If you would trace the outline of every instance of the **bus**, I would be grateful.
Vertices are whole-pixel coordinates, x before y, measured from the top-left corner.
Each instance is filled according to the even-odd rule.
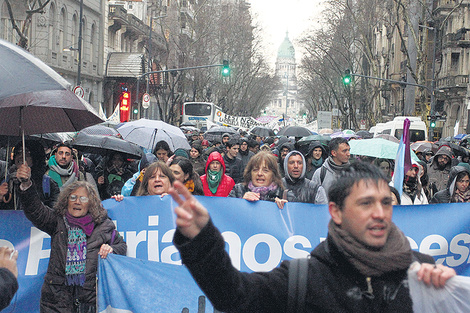
[[[193,123],[202,131],[207,131],[207,121],[214,123],[216,118],[217,114],[222,114],[222,109],[213,103],[209,102],[184,102],[182,109],[182,123],[189,122]]]

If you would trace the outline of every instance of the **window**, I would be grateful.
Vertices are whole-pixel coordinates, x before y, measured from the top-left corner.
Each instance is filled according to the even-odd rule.
[[[452,53],[451,56],[451,70],[453,71],[457,71],[459,67],[459,61],[460,53]]]

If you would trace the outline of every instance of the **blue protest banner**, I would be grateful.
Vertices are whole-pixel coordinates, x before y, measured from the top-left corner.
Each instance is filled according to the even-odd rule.
[[[235,266],[244,271],[268,270],[278,265],[281,260],[304,256],[326,237],[329,217],[327,206],[295,203],[288,203],[284,210],[279,210],[274,203],[260,201],[256,203],[251,203],[242,199],[197,197],[208,208],[216,226],[221,230],[227,243],[227,249]],[[470,212],[468,204],[441,204],[437,205],[407,206],[395,207],[393,219],[409,238],[413,249],[433,255],[438,262],[455,268],[459,274],[470,276],[469,260],[470,246]],[[105,200],[104,204],[128,245],[128,256],[142,260],[127,259],[128,262],[146,260],[154,261],[151,265],[161,266],[181,264],[176,248],[172,245],[175,217],[173,211],[175,204],[170,197],[147,196],[149,197],[127,197],[120,203],[113,200]],[[39,312],[39,299],[43,276],[47,268],[50,249],[50,237],[36,228],[18,211],[0,211],[0,245],[8,245],[20,251],[18,262],[20,289],[12,303],[4,312]],[[138,294],[146,288],[166,290],[166,287],[159,284],[159,280],[152,280],[151,285],[133,291]],[[170,277],[174,274],[166,267],[162,272]],[[190,303],[177,303],[178,307],[189,307]],[[167,312],[163,307],[162,312]]]

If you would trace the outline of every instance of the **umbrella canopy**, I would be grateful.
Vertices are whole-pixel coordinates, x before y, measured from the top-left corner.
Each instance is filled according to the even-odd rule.
[[[398,143],[400,142],[400,140],[393,136],[388,134],[380,134],[374,137],[375,138],[380,138],[388,140],[393,142]]]
[[[217,139],[221,140],[221,138],[224,133],[228,133],[232,137],[239,138],[240,136],[238,132],[234,129],[232,127],[224,126],[217,126],[211,128],[205,132],[204,137],[206,139],[210,141]]]
[[[437,143],[439,148],[438,149],[443,146],[447,146],[451,148],[455,156],[460,156],[465,157],[469,155],[469,150],[464,147],[452,142],[444,141],[440,141],[438,142]]]
[[[117,129],[123,138],[144,148],[152,151],[157,143],[162,140],[167,142],[171,150],[174,151],[179,148],[185,149],[189,149],[191,148],[182,130],[175,126],[166,123],[162,121],[143,119],[132,121],[124,124]]]
[[[312,142],[314,141],[318,141],[323,144],[328,146],[328,142],[332,139],[330,136],[318,135],[309,135],[311,136],[304,137],[300,139],[297,143],[299,145],[308,145]]]
[[[364,139],[368,139],[373,137],[373,133],[368,132],[370,131],[363,130],[359,130],[361,131],[356,132],[356,135]]]
[[[358,138],[358,136],[352,131],[347,132],[345,131],[338,131],[340,132],[336,132],[330,135],[331,138],[341,137],[342,138],[348,139],[348,140],[352,138]]]
[[[196,124],[192,122],[184,122],[180,124],[180,127],[183,126],[196,127]]]
[[[5,117],[0,124],[0,134],[13,136],[22,134],[21,128],[26,135],[69,131],[76,131],[88,126],[103,122],[91,105],[84,100],[76,96],[70,89],[70,84],[57,73],[40,60],[17,46],[8,42],[0,40],[0,57],[2,61],[0,67],[1,71],[0,80],[0,115]]]
[[[90,135],[96,135],[111,136],[115,136],[117,137],[121,135],[119,133],[115,128],[106,126],[101,124],[97,124],[99,125],[95,125],[87,127],[81,130],[80,133],[84,133]]]
[[[255,135],[262,137],[268,137],[275,136],[274,131],[271,129],[267,127],[260,126],[256,126],[249,131],[249,132]]]
[[[438,146],[432,142],[426,141],[419,141],[415,142],[410,145],[411,149],[415,151],[416,152],[423,152],[426,150],[430,150],[434,153],[437,152]]]
[[[300,137],[304,137],[312,135],[312,132],[306,128],[305,127],[297,126],[288,126],[283,128],[276,134],[279,136],[287,136]]]
[[[199,132],[200,130],[199,128],[192,126],[180,126],[180,129],[184,132]]]
[[[330,128],[322,128],[324,129],[320,129],[318,133],[322,135],[327,134],[332,134],[333,132],[334,131]]]
[[[137,145],[122,139],[114,136],[104,135],[91,135],[86,133],[80,132],[71,142],[72,145],[80,151],[87,153],[92,153],[101,155],[105,155],[109,154],[113,152],[119,152],[124,154],[126,158],[133,158],[140,159],[143,153],[142,149]]]
[[[394,142],[381,138],[370,138],[372,139],[353,140],[349,141],[350,149],[350,153],[353,155],[369,156],[372,157],[388,159],[396,159],[399,143]],[[413,151],[410,151],[411,156],[412,160],[419,161],[419,160]]]
[[[466,135],[467,137],[467,134],[459,134],[455,136],[454,135],[454,139],[459,140],[463,139]]]

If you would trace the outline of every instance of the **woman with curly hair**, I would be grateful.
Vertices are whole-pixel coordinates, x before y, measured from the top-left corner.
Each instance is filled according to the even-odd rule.
[[[98,194],[93,185],[85,181],[76,181],[64,187],[53,209],[45,205],[41,202],[31,179],[31,169],[23,163],[17,170],[17,178],[21,181],[19,195],[26,217],[38,228],[51,236],[51,253],[47,272],[45,276],[41,292],[40,312],[96,312],[97,301],[96,294],[96,279],[98,263],[98,257],[106,258],[109,253],[125,255],[127,248],[126,244],[116,230],[115,226],[102,205]]]

